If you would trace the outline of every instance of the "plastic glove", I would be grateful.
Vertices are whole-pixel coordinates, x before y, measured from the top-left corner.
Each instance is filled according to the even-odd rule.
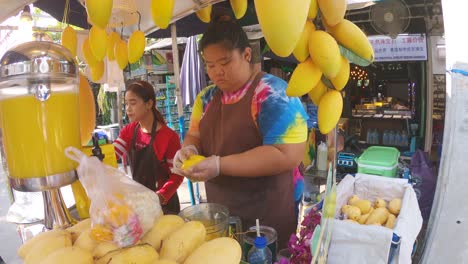
[[[174,168],[173,172],[178,174],[180,174],[174,171],[180,171],[181,168],[184,161],[193,155],[197,155],[199,153],[198,152],[197,148],[193,145],[189,145],[184,147],[183,147],[179,150],[176,153],[173,160],[173,168]]]
[[[194,182],[207,181],[218,176],[220,172],[220,156],[210,156],[187,170],[182,171],[183,175],[189,179]]]

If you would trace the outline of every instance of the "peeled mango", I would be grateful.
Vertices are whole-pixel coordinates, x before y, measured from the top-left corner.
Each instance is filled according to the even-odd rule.
[[[153,246],[157,250],[161,248],[162,241],[175,231],[180,228],[184,225],[184,220],[180,217],[176,215],[163,215],[157,220],[155,222],[152,229],[144,235],[141,242],[147,243]]]
[[[350,74],[350,64],[346,58],[342,56],[341,57],[341,63],[340,70],[336,76],[332,78],[330,78],[330,80],[336,90],[341,91],[345,87],[348,82]]]
[[[393,199],[389,202],[388,207],[389,211],[393,214],[398,215],[400,212],[401,208],[402,200],[398,198],[394,199]]]
[[[120,37],[116,32],[112,31],[112,32],[108,34],[107,39],[107,57],[109,61],[111,61],[115,60],[115,54],[114,52],[116,43],[119,41],[120,41]]]
[[[82,50],[84,58],[87,64],[91,67],[95,66],[98,62],[97,58],[96,58],[91,50],[91,48],[89,38],[86,38],[83,42],[82,46]]]
[[[102,28],[106,27],[112,14],[113,0],[86,0],[85,2],[88,18],[92,25],[98,26]]]
[[[241,247],[238,242],[234,239],[226,237],[220,237],[204,243],[193,252],[189,256],[185,261],[184,264],[239,264],[242,256],[242,252]]]
[[[106,242],[101,242],[93,249],[92,254],[95,258],[100,258],[104,256],[108,253],[112,251],[120,249],[118,246],[111,242],[105,241]]]
[[[335,38],[338,43],[358,56],[370,63],[374,62],[374,50],[370,42],[367,37],[361,29],[355,24],[348,20],[345,19],[333,27],[327,27],[327,31]]]
[[[209,23],[211,21],[211,17],[212,5],[209,5],[197,11],[196,12],[197,17],[203,22],[205,23]]]
[[[248,4],[248,0],[230,0],[230,3],[236,19],[240,19],[245,15],[247,8]]]
[[[98,241],[94,240],[90,235],[91,231],[91,229],[86,229],[88,230],[83,231],[73,245],[79,247],[88,251],[92,252],[94,248],[98,245]]]
[[[341,116],[343,107],[343,100],[339,91],[332,90],[325,93],[320,100],[318,107],[318,115],[317,113],[318,119],[319,129],[322,134],[327,134],[335,128]]]
[[[378,225],[382,225],[386,222],[389,215],[389,213],[387,209],[385,208],[377,208],[373,210],[373,211],[369,216],[367,219],[365,224],[368,225],[372,225],[376,224]]]
[[[182,170],[185,170],[190,168],[194,166],[205,159],[206,157],[199,155],[193,155],[189,157],[189,158],[184,161],[181,167]]]
[[[186,223],[179,229],[168,236],[163,242],[160,253],[160,259],[166,259],[175,261],[179,263],[183,263],[188,256],[197,248],[205,242],[206,235],[206,231],[205,227],[201,222],[197,221],[191,221]]]
[[[254,0],[258,20],[266,41],[268,45],[275,54],[281,57],[286,57],[291,54],[300,38],[306,22],[310,4],[310,0],[297,0],[293,1],[287,0]]]
[[[301,36],[293,52],[294,57],[300,62],[304,62],[309,56],[309,48],[308,46],[309,36],[312,32],[316,30],[314,24],[309,21],[307,21],[301,34]]]
[[[128,60],[127,43],[123,40],[121,40],[117,42],[114,48],[115,58],[120,69],[123,70],[128,64]]]
[[[343,20],[346,12],[347,4],[347,0],[317,0],[321,13],[325,20],[328,25],[333,26],[337,24]]]
[[[342,63],[341,58],[339,47],[335,39],[331,35],[324,31],[320,30],[317,30],[312,32],[309,36],[309,43],[308,41],[310,55],[314,63],[320,68],[323,73],[327,78],[331,78],[336,77],[340,70],[341,64]]]
[[[72,54],[74,58],[76,56],[77,48],[77,34],[75,30],[70,26],[66,26],[62,33],[61,40],[61,45],[65,46]]]
[[[174,0],[152,0],[151,3],[151,15],[153,20],[156,25],[162,29],[166,29],[171,21],[174,7]]]
[[[91,228],[91,218],[87,218],[77,223],[71,227],[67,228],[66,231],[70,232],[72,236],[72,240],[74,243],[79,236],[79,235],[86,230]],[[81,74],[80,76],[80,81],[81,79]]]
[[[118,253],[113,255],[108,264],[127,264],[131,263],[146,264],[153,264],[160,257],[154,248],[147,244],[142,244],[120,249]]]
[[[105,30],[100,28],[101,27],[94,26],[90,28],[89,34],[89,38],[90,46],[91,50],[94,55],[94,56],[98,61],[102,61],[106,55],[107,49],[107,34]]]
[[[305,62],[299,63],[293,73],[289,82],[286,90],[286,94],[291,97],[297,97],[306,94],[310,91],[317,85],[320,80],[322,73],[319,68],[318,68],[309,57]]]
[[[57,264],[61,263],[74,264],[94,264],[93,255],[89,251],[82,249],[78,247],[64,247],[53,252],[46,257],[38,264]]]
[[[387,220],[385,224],[385,227],[392,229],[393,229],[396,223],[396,216],[393,214],[389,214]]]
[[[23,244],[19,247],[18,252],[17,252],[19,257],[23,259],[29,254],[34,247],[40,244],[43,244],[44,241],[47,241],[52,238],[66,236],[70,235],[71,240],[71,236],[69,232],[65,230],[56,229],[46,232],[40,233],[37,235],[28,240]]]
[[[320,80],[317,84],[308,94],[309,97],[316,106],[318,106],[322,97],[328,90],[327,86]]]
[[[27,254],[24,260],[24,264],[35,264],[39,263],[43,260],[50,254],[59,249],[66,247],[71,247],[72,243],[71,234],[67,232],[61,235],[53,236],[44,238],[38,243],[33,247],[31,249]]]
[[[137,62],[143,56],[146,43],[146,41],[145,36],[143,32],[139,30],[138,30],[134,32],[133,32],[128,41],[128,62],[132,64],[133,63]]]

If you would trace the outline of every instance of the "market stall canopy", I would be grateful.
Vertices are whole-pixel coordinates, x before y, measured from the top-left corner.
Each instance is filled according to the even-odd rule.
[[[229,1],[221,0],[175,0],[172,22],[177,22],[177,35],[180,37],[187,37],[204,32],[207,25],[199,20],[194,12],[210,4],[213,4],[217,7],[231,8]],[[16,15],[26,4],[33,3],[37,7],[46,12],[58,20],[62,22],[66,1],[62,0],[39,0],[35,1],[29,0],[20,0],[16,1],[0,0],[0,22],[13,15]],[[140,28],[148,37],[161,38],[170,37],[170,29],[159,29],[154,23],[151,17],[149,5],[150,0],[114,0],[114,6],[119,5],[123,7],[138,10],[141,14],[141,21]],[[70,0],[70,10],[68,13],[68,22],[73,25],[86,29],[91,28],[88,23],[86,11],[84,5],[84,0]],[[249,0],[248,8],[245,16],[238,22],[243,26],[253,25],[258,24],[253,0]],[[348,9],[362,8],[373,3],[375,1],[363,0],[348,0]],[[128,36],[139,27],[137,23],[125,27],[123,33]],[[127,22],[130,20],[136,21],[138,15],[134,12],[125,17],[122,12],[118,15],[125,18]],[[120,27],[117,31],[120,33]]]

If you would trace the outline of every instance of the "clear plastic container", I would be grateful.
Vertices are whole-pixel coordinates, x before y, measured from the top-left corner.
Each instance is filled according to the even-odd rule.
[[[252,247],[249,251],[247,259],[249,263],[250,264],[271,264],[272,262],[272,254],[271,250],[267,247],[267,241],[265,237],[260,236],[255,239],[254,243],[254,247]]]

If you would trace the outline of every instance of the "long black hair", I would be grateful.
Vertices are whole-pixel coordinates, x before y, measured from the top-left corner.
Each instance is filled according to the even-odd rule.
[[[242,28],[232,17],[228,11],[228,9],[221,8],[213,9],[211,22],[199,42],[199,51],[202,52],[208,46],[212,44],[222,44],[226,49],[231,50],[239,49],[242,53],[248,46],[250,48],[249,40],[246,34]]]
[[[153,86],[149,83],[145,81],[141,80],[138,81],[135,81],[129,84],[126,91],[131,91],[144,101],[145,103],[151,100],[153,101],[152,109],[155,120],[163,124],[167,124],[164,118],[157,108],[156,107],[156,97],[155,92]]]

